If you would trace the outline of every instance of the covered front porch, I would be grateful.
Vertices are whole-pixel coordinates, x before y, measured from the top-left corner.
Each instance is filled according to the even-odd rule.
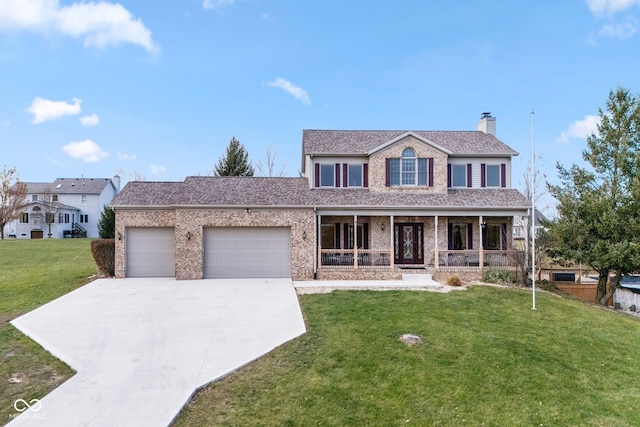
[[[317,274],[322,277],[366,278],[371,277],[395,278],[405,272],[425,271],[432,274],[457,272],[474,273],[479,277],[487,269],[516,270],[515,253],[512,243],[513,216],[497,216],[413,215],[385,215],[377,214],[327,215],[317,214]]]

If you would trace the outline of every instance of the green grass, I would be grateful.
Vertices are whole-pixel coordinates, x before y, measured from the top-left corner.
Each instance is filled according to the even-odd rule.
[[[309,332],[200,392],[175,421],[178,426],[226,425],[231,426],[379,425],[592,426],[640,426],[640,387],[637,383],[637,356],[640,352],[640,320],[548,294],[538,294],[537,311],[531,310],[531,294],[521,290],[474,286],[471,290],[441,294],[421,292],[336,292],[329,294],[300,296]],[[14,400],[40,398],[73,374],[72,370],[12,327],[8,321],[84,284],[96,270],[90,252],[90,240],[83,239],[27,241],[0,240],[0,424],[10,420]],[[405,332],[420,335],[424,342],[419,346],[408,347],[397,339]],[[18,377],[22,382],[13,385],[8,379]]]
[[[531,310],[531,293],[521,290],[474,286],[470,290],[442,294],[419,292],[338,292],[300,297],[308,328],[306,334],[198,393],[175,422],[177,426],[223,425],[228,426],[338,426],[355,425],[398,426],[402,425],[547,426],[640,426],[640,388],[637,377],[640,348],[640,320],[552,295],[538,294],[537,311]],[[425,341],[419,346],[408,347],[397,339],[404,333],[418,334]]]
[[[51,355],[12,326],[9,321],[46,303],[88,282],[90,276],[97,272],[90,250],[90,239],[65,239],[19,240],[0,240],[0,425],[10,421],[10,416],[16,413],[12,406],[14,401],[20,398],[28,401],[35,398],[41,398],[72,375],[73,371],[66,365]],[[10,382],[10,378],[17,378],[22,382],[16,383]]]

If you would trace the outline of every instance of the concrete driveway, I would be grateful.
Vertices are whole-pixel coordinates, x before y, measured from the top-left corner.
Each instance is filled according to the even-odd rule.
[[[14,320],[12,324],[76,370],[77,374],[29,408],[19,404],[24,411],[11,422],[9,426],[167,426],[197,389],[228,374],[305,332],[305,326],[292,281],[288,279],[242,279],[182,281],[154,278],[150,279],[104,279],[95,281]]]

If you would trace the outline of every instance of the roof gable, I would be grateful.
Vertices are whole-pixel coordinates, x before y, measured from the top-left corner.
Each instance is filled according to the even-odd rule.
[[[447,155],[451,155],[453,153],[451,151],[420,135],[412,131],[408,131],[374,148],[366,153],[369,156],[394,144],[398,142],[403,140],[408,137],[413,137],[418,140],[434,148],[447,154]]]

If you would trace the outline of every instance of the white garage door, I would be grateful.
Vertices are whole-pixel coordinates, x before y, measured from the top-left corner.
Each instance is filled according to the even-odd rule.
[[[126,277],[175,277],[175,233],[174,228],[148,228],[127,228],[126,235]]]
[[[205,228],[204,233],[204,278],[230,278],[291,277],[291,233],[290,228],[280,227],[231,227],[229,228]]]

